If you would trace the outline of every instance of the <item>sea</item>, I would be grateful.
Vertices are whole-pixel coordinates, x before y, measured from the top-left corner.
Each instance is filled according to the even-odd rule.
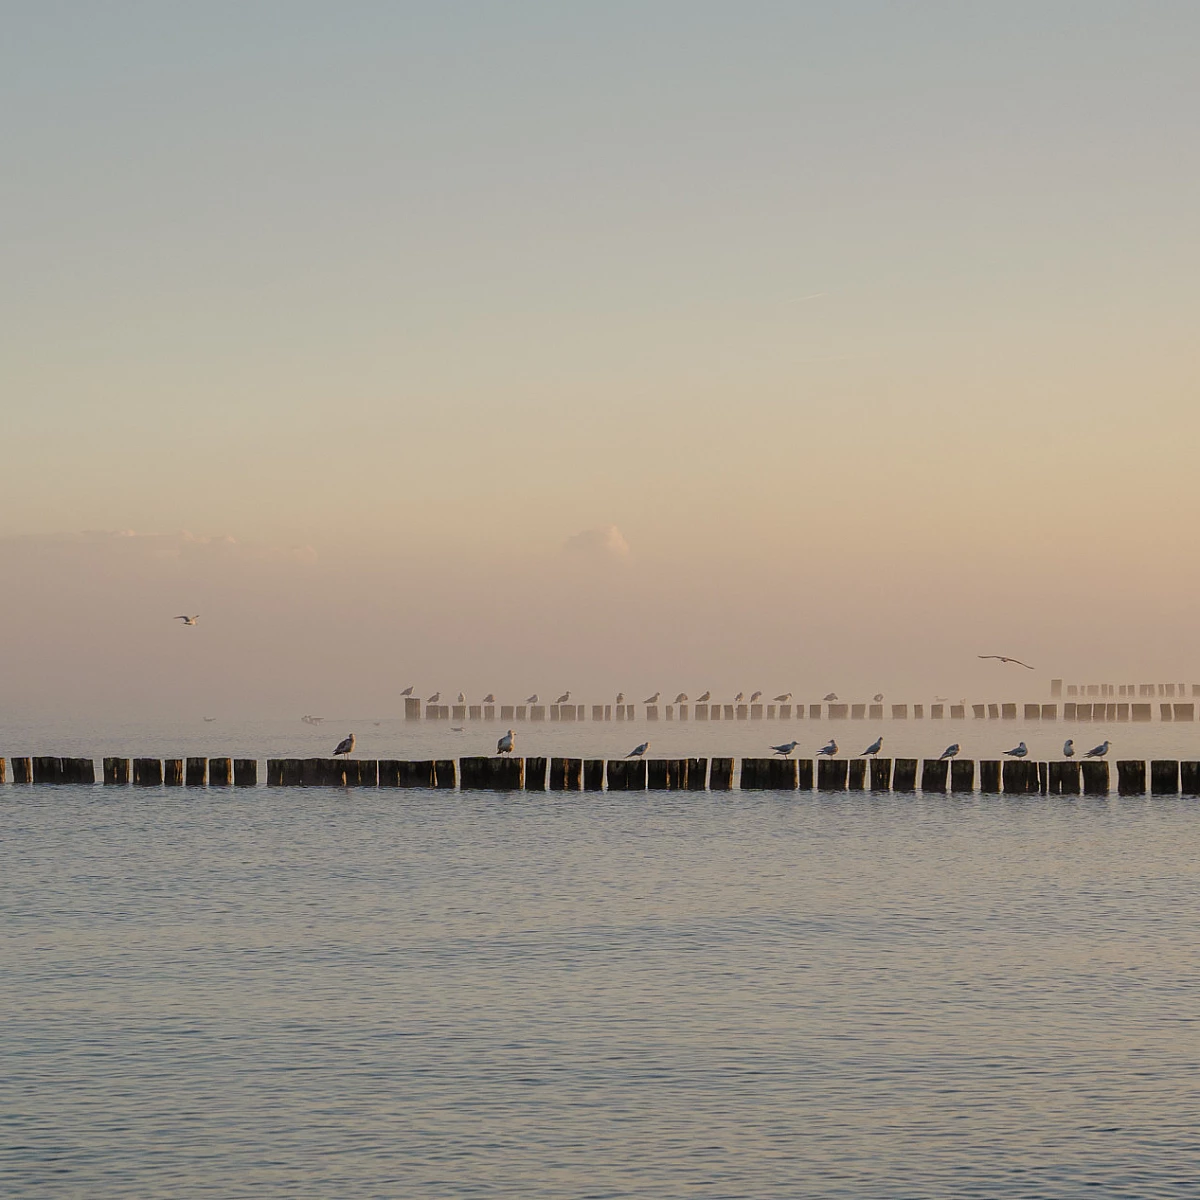
[[[8,785],[0,796],[0,1195],[15,1197],[750,1197],[1192,1197],[1200,1194],[1200,800],[1178,796],[1068,797],[788,792],[504,793],[375,789],[181,789]],[[1067,735],[1082,749],[1109,737],[1111,758],[1200,758],[1196,724],[1090,725],[925,721],[521,726],[517,753],[618,756],[649,737],[652,755],[757,755],[794,736],[809,756],[832,735],[853,755],[882,732],[886,754],[926,758],[957,740],[965,757],[994,757],[1024,739],[1035,757],[1056,758]],[[491,752],[502,727],[355,716],[323,721],[0,722],[0,754],[278,757],[322,754],[353,730],[361,757],[429,758]]]

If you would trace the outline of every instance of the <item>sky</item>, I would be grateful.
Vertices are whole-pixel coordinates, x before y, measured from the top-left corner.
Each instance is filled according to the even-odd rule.
[[[1039,667],[1013,698],[1041,698],[1052,675],[1087,681],[1200,680],[1195,620],[1200,279],[1198,111],[1200,8],[1187,2],[710,3],[697,0],[592,3],[62,3],[6,2],[0,60],[0,441],[0,649],[7,705],[86,711],[398,711],[400,686],[455,692],[740,690],[961,692],[996,699],[997,678],[975,653],[1011,653]]]

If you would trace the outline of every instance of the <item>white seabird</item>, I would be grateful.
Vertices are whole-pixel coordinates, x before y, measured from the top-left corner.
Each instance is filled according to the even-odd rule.
[[[882,702],[884,698],[884,693],[877,693],[873,696],[873,700],[876,704]]]
[[[513,749],[515,735],[513,730],[509,729],[497,742],[497,753],[502,754],[511,753]]]
[[[353,752],[356,742],[355,734],[351,733],[345,738],[339,742],[334,752],[334,756],[343,755],[347,757]]]

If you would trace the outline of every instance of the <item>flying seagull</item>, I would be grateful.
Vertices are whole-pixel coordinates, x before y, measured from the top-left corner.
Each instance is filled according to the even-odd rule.
[[[193,626],[197,624],[199,619],[199,614],[190,616],[184,615],[177,616],[173,619],[182,620],[186,626]]]
[[[412,696],[414,689],[414,685],[410,685],[401,691],[399,694],[404,697],[408,697]]]
[[[830,692],[823,697],[823,702],[834,702],[838,700],[836,693]]]
[[[711,692],[707,690],[697,698],[697,703],[705,703],[710,700]]]
[[[958,743],[954,743],[947,747],[939,757],[938,761],[955,758],[959,754],[960,747]]]
[[[838,746],[835,740],[831,738],[829,742],[818,752],[819,755],[826,756],[834,756],[838,751]]]
[[[865,750],[862,753],[859,757],[873,756],[877,756],[881,749],[883,739],[881,735]]]
[[[794,740],[792,742],[772,747],[775,752],[785,757],[789,757],[799,743]]]
[[[661,693],[656,691],[652,696],[643,701],[644,704],[658,704]]]
[[[1030,665],[1011,657],[1000,655],[976,655],[980,659],[992,659],[997,660],[1004,664],[1011,663],[1018,665],[1031,670],[1035,669]]]
[[[1083,757],[1090,758],[1104,757],[1107,753],[1110,747],[1110,742],[1106,739],[1104,742],[1088,751]]]
[[[685,693],[681,692],[676,697],[673,703],[677,705],[687,702],[688,698]]]
[[[1075,754],[1073,739],[1067,739],[1064,744],[1062,753],[1065,758],[1072,758]]]
[[[513,749],[515,735],[513,730],[509,729],[497,742],[497,754],[504,754],[511,753]]]
[[[347,757],[352,753],[355,747],[356,740],[355,735],[352,733],[339,742],[334,752],[334,756],[343,755]]]
[[[1018,746],[1003,753],[1006,755],[1017,758],[1023,758],[1027,756],[1028,752],[1025,742],[1021,741]]]
[[[648,741],[636,747],[625,757],[643,757],[650,744]]]
[[[774,697],[774,703],[786,703],[790,701],[792,697],[792,693],[788,692]]]

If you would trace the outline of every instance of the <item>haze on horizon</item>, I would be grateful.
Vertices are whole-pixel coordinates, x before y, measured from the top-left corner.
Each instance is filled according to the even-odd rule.
[[[1040,668],[1008,689],[1014,699],[1041,697],[1051,676],[1110,682],[1200,679],[1194,620],[1198,339],[1200,155],[1194,134],[1200,11],[1184,4],[1088,3],[445,5],[14,5],[0,59],[6,174],[0,286],[4,467],[0,474],[0,652],[9,711],[396,713],[399,688],[608,693],[714,689],[1001,697],[996,670],[976,653],[1013,653]],[[171,617],[199,611],[195,630]]]

